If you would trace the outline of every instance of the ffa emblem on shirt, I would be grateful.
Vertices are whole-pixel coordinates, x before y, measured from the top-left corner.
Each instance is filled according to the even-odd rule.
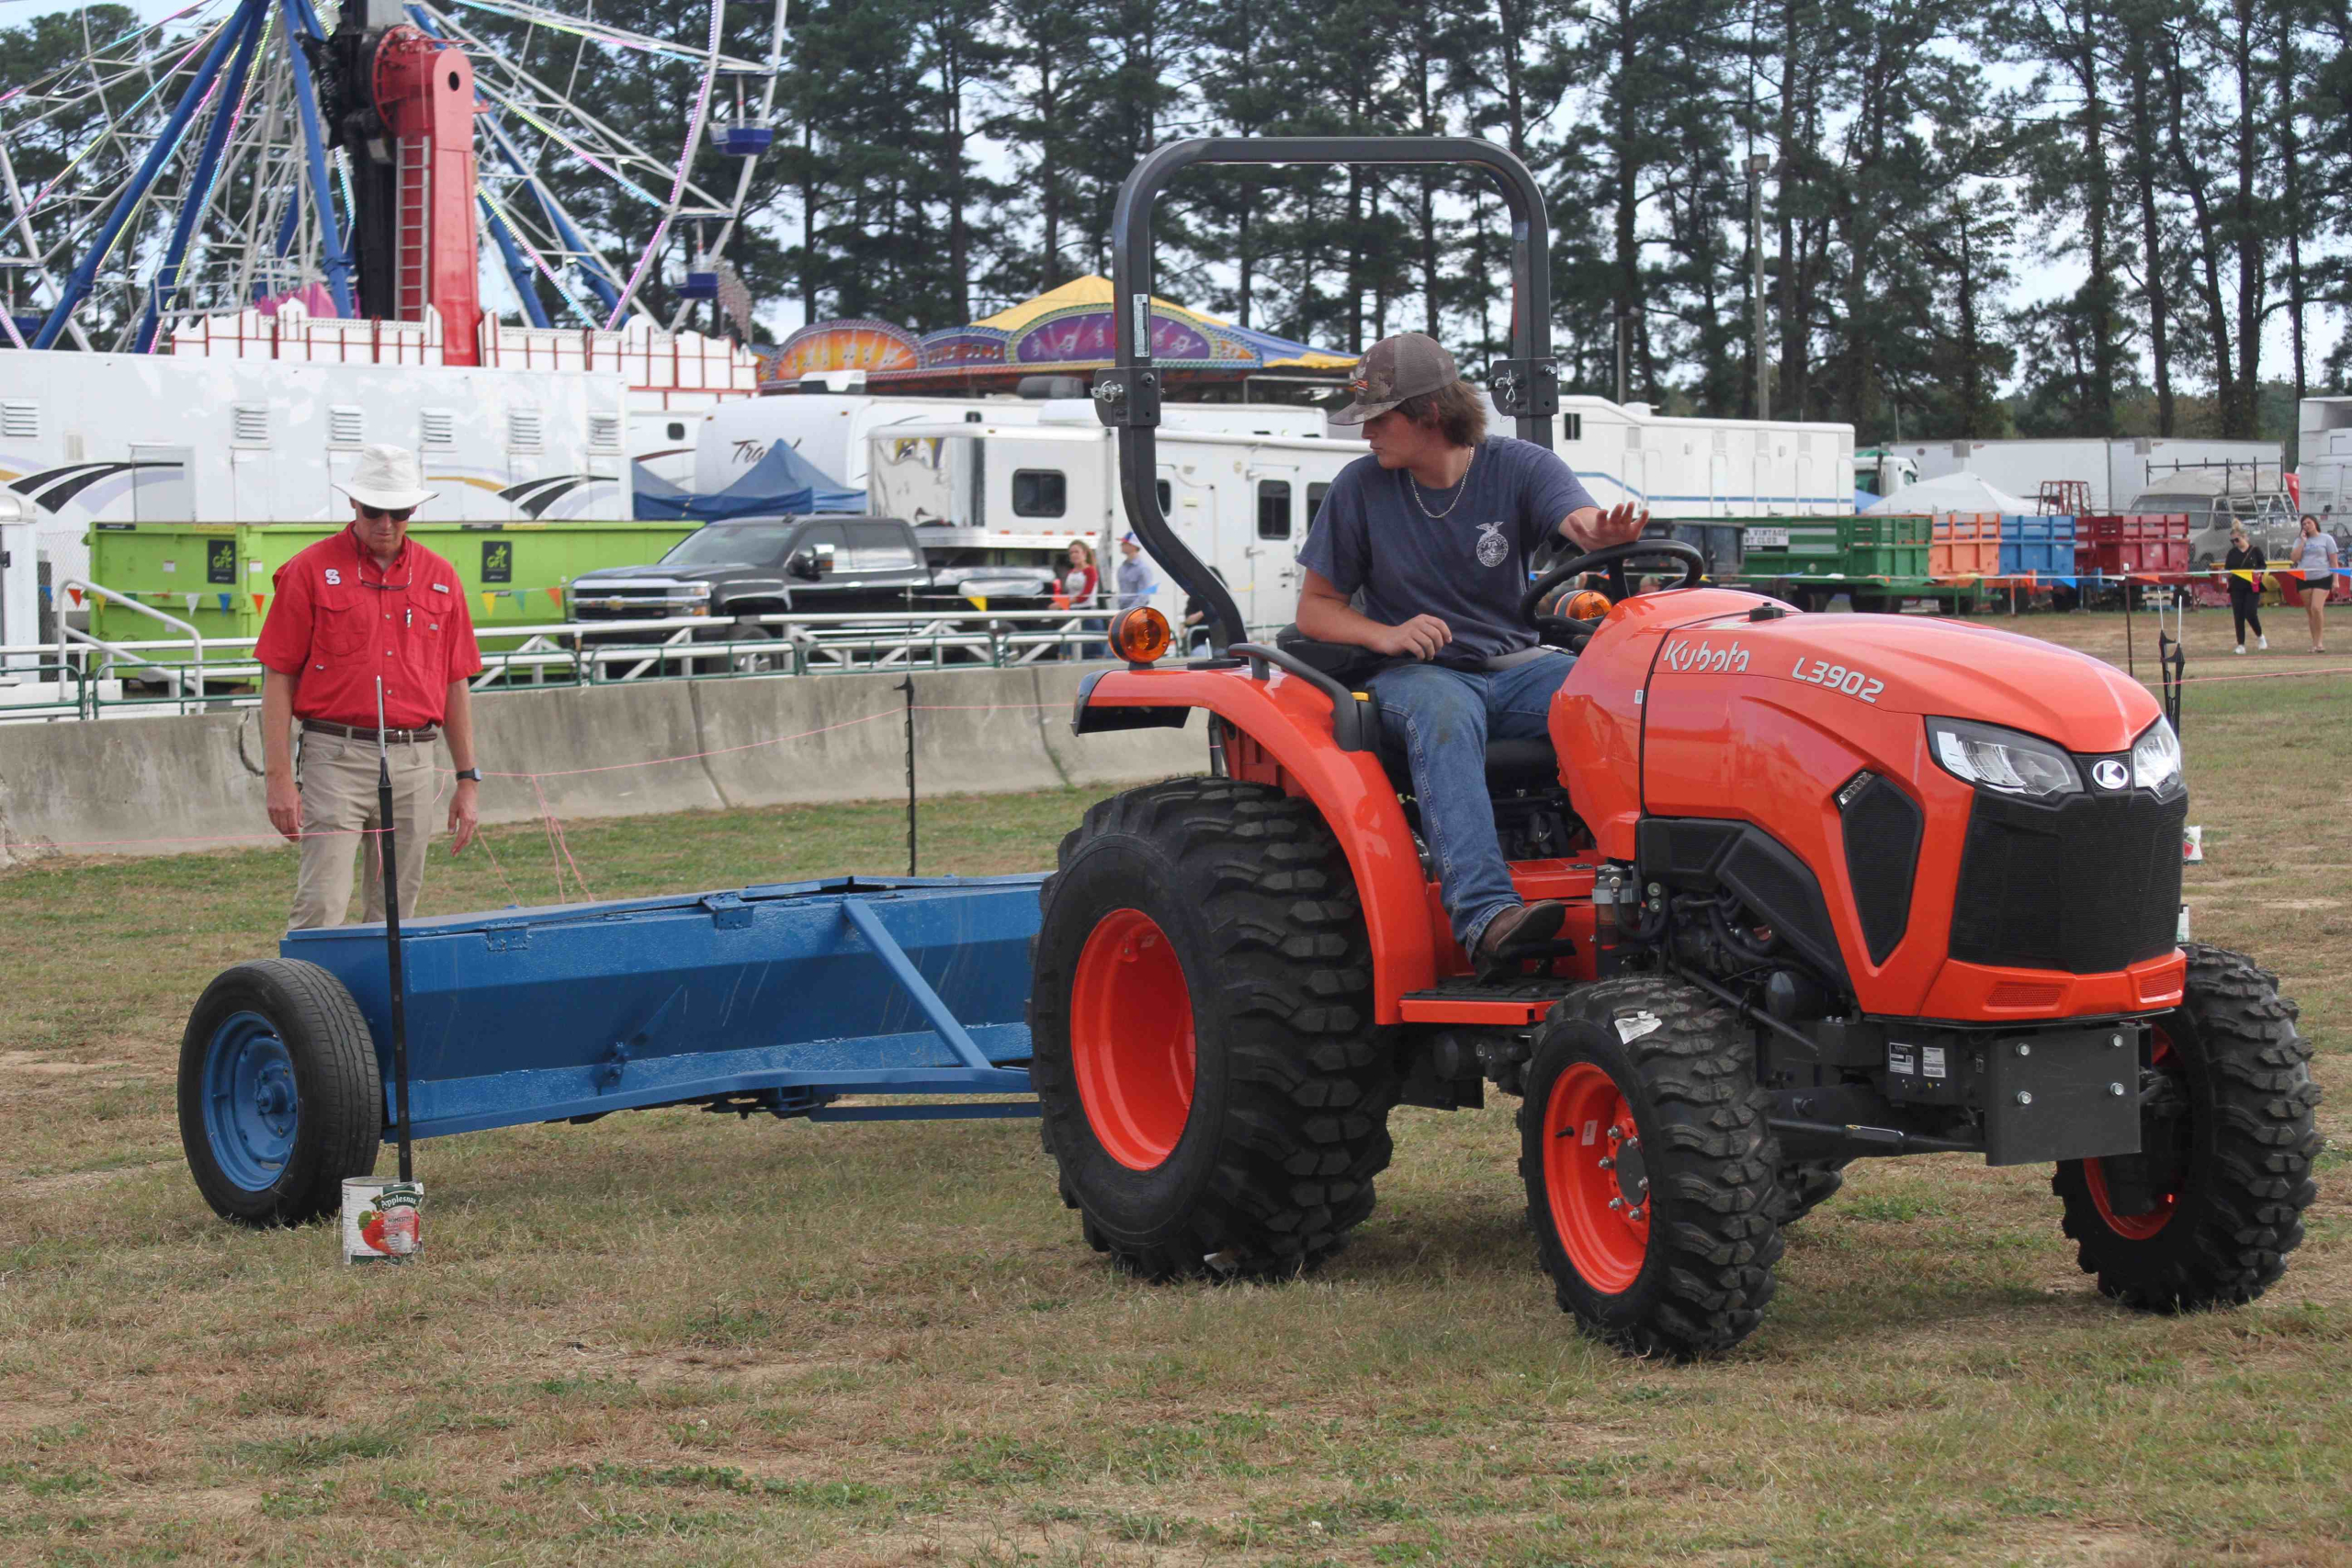
[[[1502,565],[1510,552],[1510,546],[1503,534],[1505,524],[1499,520],[1480,525],[1480,534],[1476,548],[1477,558],[1483,566],[1493,568]]]

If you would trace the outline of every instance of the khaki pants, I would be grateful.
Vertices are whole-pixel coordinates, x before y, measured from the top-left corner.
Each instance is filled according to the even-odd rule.
[[[300,732],[297,775],[302,810],[298,885],[288,928],[295,930],[346,924],[356,855],[362,870],[363,921],[373,924],[385,917],[380,872],[379,794],[379,761],[377,742],[305,730]],[[393,795],[400,906],[403,917],[414,914],[421,893],[435,787],[436,745],[413,742],[388,747]]]

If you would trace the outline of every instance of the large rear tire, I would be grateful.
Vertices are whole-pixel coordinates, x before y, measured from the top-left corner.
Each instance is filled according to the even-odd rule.
[[[375,1049],[364,1018],[346,988],[329,971],[308,962],[269,958],[237,965],[218,976],[199,998],[184,1033],[177,1084],[178,1116],[186,1157],[200,1193],[221,1217],[257,1226],[299,1224],[338,1209],[343,1179],[372,1173],[385,1123],[385,1101]]]
[[[2167,1313],[2254,1301],[2283,1274],[2286,1256],[2303,1240],[2302,1213],[2317,1196],[2310,1172],[2322,1144],[2312,1118],[2320,1092],[2309,1077],[2310,1047],[2294,1028],[2298,1010],[2278,992],[2276,976],[2240,953],[2201,945],[2185,945],[2189,968],[2182,1004],[2156,1021],[2143,1063],[2143,1151],[2138,1156],[2062,1162],[2052,1180],[2083,1271],[2097,1276],[2101,1292],[2140,1309]]]
[[[1392,1045],[1373,1023],[1372,960],[1356,889],[1342,851],[1313,806],[1268,786],[1190,777],[1130,791],[1096,805],[1059,848],[1059,869],[1044,888],[1030,1014],[1044,1145],[1057,1163],[1063,1200],[1081,1212],[1088,1242],[1146,1278],[1293,1275],[1328,1258],[1374,1209],[1374,1178],[1391,1158],[1385,1116],[1397,1092]]]
[[[1753,1041],[1736,1016],[1697,988],[1651,976],[1589,986],[1555,1008],[1535,1043],[1521,1115],[1522,1166],[1539,1263],[1555,1281],[1559,1306],[1596,1337],[1637,1355],[1686,1359],[1721,1353],[1753,1333],[1774,1290],[1772,1267],[1781,1255],[1778,1143],[1769,1130],[1770,1096],[1757,1085]]]

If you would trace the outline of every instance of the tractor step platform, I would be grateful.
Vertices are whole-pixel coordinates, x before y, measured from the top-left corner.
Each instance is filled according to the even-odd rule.
[[[1551,1007],[1567,994],[1576,983],[1555,976],[1483,982],[1473,976],[1458,976],[1427,989],[1404,994],[1400,1000],[1403,1020],[1414,1023],[1447,1023],[1510,1026],[1540,1023]]]

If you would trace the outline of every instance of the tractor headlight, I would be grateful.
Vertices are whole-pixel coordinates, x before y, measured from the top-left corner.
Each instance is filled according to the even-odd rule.
[[[2052,743],[2021,732],[1954,718],[1929,717],[1927,722],[1931,747],[1940,766],[1965,782],[2006,794],[2041,799],[2083,792],[2083,785],[2075,764],[2064,750]]]
[[[2168,720],[2161,717],[2134,742],[2131,756],[2132,782],[2136,788],[2149,790],[2162,796],[2173,795],[2185,786],[2181,747]]]

